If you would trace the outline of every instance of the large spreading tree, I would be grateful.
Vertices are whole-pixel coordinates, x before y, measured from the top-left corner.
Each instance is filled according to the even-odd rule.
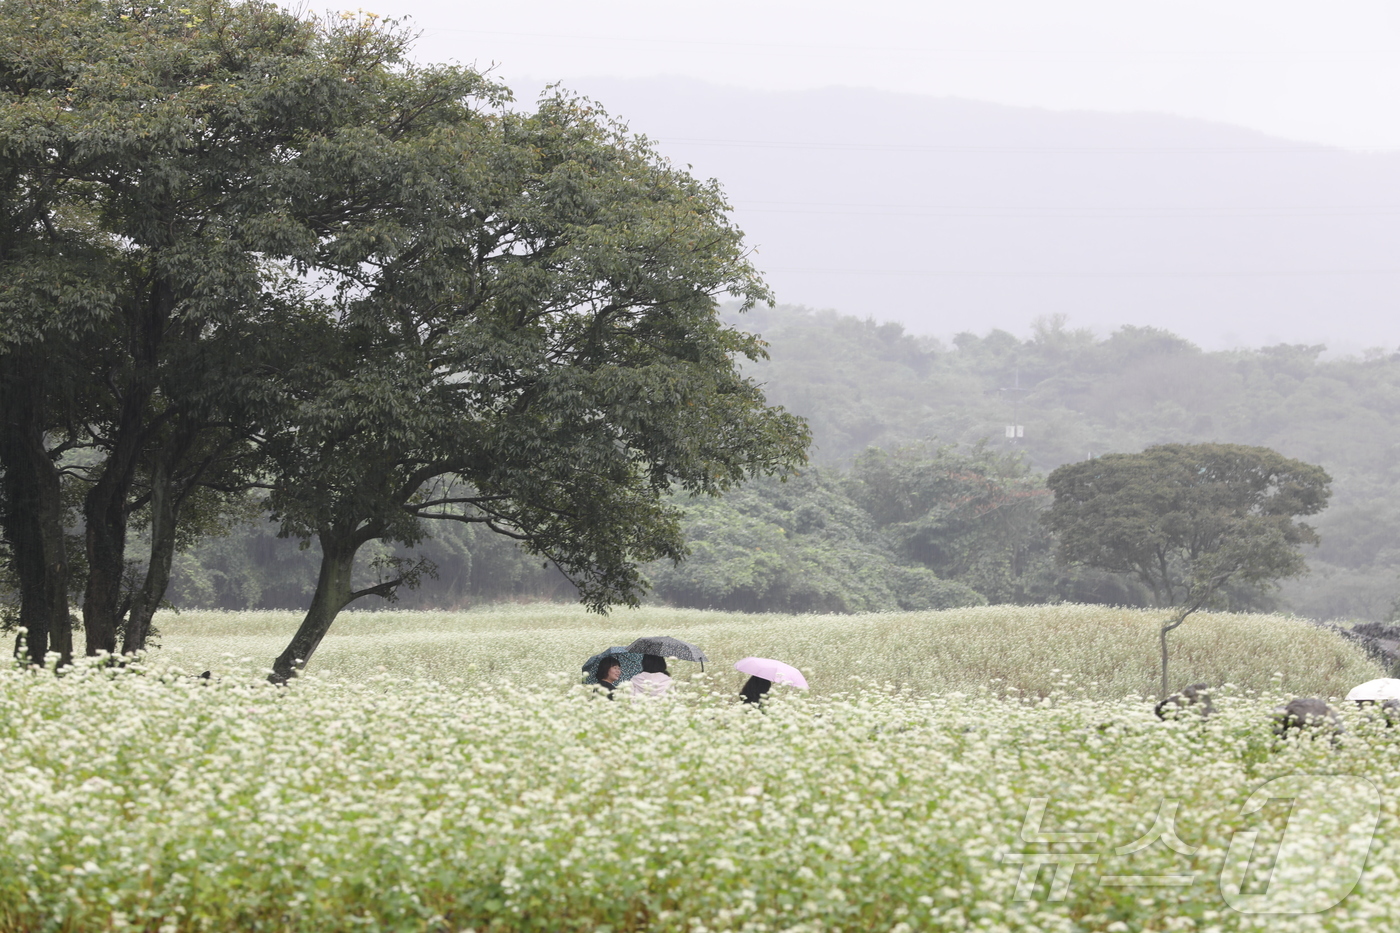
[[[1058,556],[1064,560],[1134,577],[1150,590],[1157,605],[1175,610],[1160,630],[1162,696],[1168,693],[1167,635],[1194,612],[1218,603],[1230,585],[1265,586],[1306,570],[1300,546],[1318,543],[1313,528],[1295,519],[1321,512],[1330,497],[1330,477],[1321,467],[1288,458],[1268,448],[1209,443],[1157,445],[1135,454],[1114,454],[1058,467],[1046,480],[1055,500],[1042,519],[1059,537]]]
[[[376,584],[358,592],[349,583],[358,549],[373,539],[414,544],[432,519],[480,523],[555,561],[595,608],[637,598],[636,561],[682,555],[671,493],[715,493],[753,473],[779,471],[802,458],[808,435],[799,421],[768,406],[734,361],[762,354],[760,341],[719,323],[715,299],[724,294],[750,304],[768,298],[717,189],[676,169],[586,101],[555,95],[530,114],[511,111],[509,92],[470,69],[412,64],[404,32],[369,15],[309,18],[260,1],[0,0],[0,419],[0,508],[32,661],[53,649],[68,659],[68,590],[80,582],[87,652],[141,649],[167,580],[176,543],[209,526],[249,488],[263,488],[284,533],[320,541],[323,571],[307,621],[277,668],[282,677],[307,659],[340,608],[365,591],[389,596],[417,570],[390,567]],[[133,521],[151,528],[144,574],[133,587],[128,547]],[[65,551],[75,525],[83,532],[81,560]]]
[[[802,460],[809,435],[799,420],[765,404],[759,386],[740,372],[736,361],[763,355],[761,340],[721,323],[716,299],[727,294],[750,304],[767,297],[718,189],[675,168],[586,100],[553,94],[532,113],[482,113],[446,125],[403,153],[402,200],[418,209],[394,219],[370,251],[354,258],[355,287],[341,290],[307,329],[315,360],[283,379],[289,424],[268,447],[276,464],[270,503],[285,533],[320,542],[321,570],[311,608],[273,672],[283,680],[309,659],[341,608],[364,595],[388,596],[426,568],[411,562],[386,567],[370,586],[353,587],[356,554],[372,540],[413,545],[438,521],[470,522],[515,539],[528,551],[547,559],[574,581],[587,605],[635,604],[645,585],[637,564],[685,555],[674,493],[716,494],[751,475],[781,471]]]

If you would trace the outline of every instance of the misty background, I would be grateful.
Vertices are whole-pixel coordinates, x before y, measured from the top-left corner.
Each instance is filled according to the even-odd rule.
[[[913,332],[939,336],[998,327],[1024,335],[1037,317],[1060,314],[1103,335],[1124,324],[1164,326],[1210,350],[1289,343],[1325,343],[1333,353],[1400,346],[1400,320],[1395,301],[1400,273],[1400,154],[1364,153],[1279,139],[1236,127],[1162,115],[1061,112],[852,88],[775,92],[724,87],[687,79],[593,79],[570,84],[657,140],[660,149],[699,175],[720,179],[778,300],[900,323]]]
[[[1125,4],[1106,0],[992,0],[977,4],[875,0],[863,5],[717,0],[701,8],[607,0],[583,5],[545,0],[527,7],[465,7],[436,0],[402,0],[384,11],[419,31],[418,57],[490,68],[527,102],[551,82],[591,96],[698,175],[720,179],[779,301],[899,322],[915,333],[948,338],[958,332],[999,327],[1024,336],[1039,315],[1060,314],[1102,336],[1125,324],[1167,327],[1208,349],[1322,342],[1333,355],[1400,346],[1400,324],[1391,299],[1400,283],[1400,170],[1400,7],[1370,0],[1318,4],[1253,0]]]

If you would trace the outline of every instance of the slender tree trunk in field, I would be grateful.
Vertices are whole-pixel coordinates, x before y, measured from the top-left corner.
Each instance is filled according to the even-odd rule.
[[[357,534],[343,535],[325,530],[317,536],[323,552],[316,589],[310,606],[300,626],[286,649],[275,661],[269,680],[275,683],[285,683],[309,661],[340,611],[359,595],[352,590],[352,576],[355,558],[360,546],[369,539]]]
[[[20,585],[19,625],[26,629],[25,652],[30,663],[43,664],[48,651],[58,652],[62,666],[72,662],[72,634],[67,597],[69,571],[64,534],[60,475],[44,443],[39,392],[33,380],[5,378],[0,386],[0,410],[4,410],[0,428],[0,464],[4,473],[5,528],[12,548]]]
[[[1194,609],[1184,609],[1160,630],[1161,672],[1161,690],[1158,700],[1164,699],[1169,695],[1167,634],[1181,625]]]

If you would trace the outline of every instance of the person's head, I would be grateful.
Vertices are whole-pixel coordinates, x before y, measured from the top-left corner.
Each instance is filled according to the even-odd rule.
[[[642,660],[642,668],[645,673],[658,673],[670,675],[665,659],[661,656],[649,654],[644,654]]]
[[[621,674],[621,669],[620,662],[614,657],[606,657],[599,663],[597,671],[597,678],[599,682],[607,683],[611,684],[617,682]]]
[[[751,676],[741,689],[740,694],[745,703],[757,703],[769,690],[772,682],[768,679],[756,676]]]

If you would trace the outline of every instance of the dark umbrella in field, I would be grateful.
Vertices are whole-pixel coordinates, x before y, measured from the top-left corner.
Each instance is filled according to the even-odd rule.
[[[627,647],[614,646],[589,658],[581,667],[586,676],[584,682],[589,684],[597,683],[597,670],[603,659],[609,657],[614,657],[618,660],[621,670],[618,683],[627,681],[642,670],[642,654],[632,652]]]
[[[708,659],[704,652],[696,645],[669,636],[639,637],[626,649],[631,652],[656,655],[665,658],[673,658],[701,663],[702,667]]]

